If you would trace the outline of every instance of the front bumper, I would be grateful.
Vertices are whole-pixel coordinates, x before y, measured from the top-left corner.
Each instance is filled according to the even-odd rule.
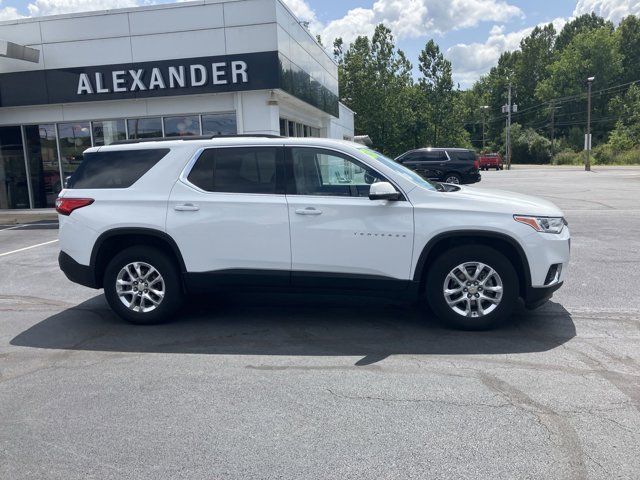
[[[98,289],[99,287],[95,277],[94,269],[90,266],[83,265],[74,260],[71,256],[62,251],[59,254],[58,261],[60,268],[69,280],[75,283],[91,288]]]
[[[563,284],[562,281],[553,285],[544,287],[534,287],[528,286],[526,289],[523,300],[527,309],[534,309],[540,306],[546,302],[552,297],[554,292],[560,288]]]

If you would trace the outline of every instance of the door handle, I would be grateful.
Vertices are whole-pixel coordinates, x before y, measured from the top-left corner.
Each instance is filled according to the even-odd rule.
[[[195,204],[190,203],[187,203],[183,204],[178,204],[174,206],[174,210],[177,211],[197,211],[199,210],[199,206]]]
[[[322,211],[314,208],[312,207],[308,207],[304,208],[300,208],[295,210],[295,213],[301,215],[318,215],[322,214]]]

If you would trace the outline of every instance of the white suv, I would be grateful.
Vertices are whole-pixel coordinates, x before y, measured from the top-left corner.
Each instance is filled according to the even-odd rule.
[[[570,233],[561,211],[552,203],[525,195],[428,182],[407,168],[360,144],[326,139],[238,136],[130,143],[91,148],[56,202],[60,218],[60,266],[70,280],[94,288],[103,288],[111,308],[128,321],[146,324],[171,319],[188,292],[244,288],[285,288],[297,291],[356,292],[416,299],[424,293],[435,315],[452,326],[469,329],[491,328],[508,318],[520,297],[529,308],[543,304],[562,283],[569,258]]]

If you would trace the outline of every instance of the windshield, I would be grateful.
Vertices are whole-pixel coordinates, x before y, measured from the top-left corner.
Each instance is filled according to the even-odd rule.
[[[407,179],[420,186],[429,190],[438,190],[435,183],[426,180],[413,171],[376,151],[366,147],[358,149],[363,153],[376,160],[382,163]]]

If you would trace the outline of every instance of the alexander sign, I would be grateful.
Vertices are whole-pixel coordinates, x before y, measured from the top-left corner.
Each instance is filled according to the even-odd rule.
[[[20,72],[0,74],[0,106],[5,107],[13,106],[80,102],[194,94],[278,88],[280,68],[277,51],[212,57],[205,57],[112,65]]]
[[[174,66],[169,66],[165,68],[155,67],[151,68],[148,76],[145,76],[145,69],[116,70],[106,77],[112,79],[109,85],[102,72],[96,72],[92,79],[88,73],[80,73],[78,78],[77,95],[94,94],[102,94],[116,92],[129,92],[171,88],[202,87],[209,83],[213,85],[224,85],[240,83],[248,83],[248,64],[240,59],[229,62],[215,62],[207,65],[199,64],[190,64],[188,68],[182,65]]]

